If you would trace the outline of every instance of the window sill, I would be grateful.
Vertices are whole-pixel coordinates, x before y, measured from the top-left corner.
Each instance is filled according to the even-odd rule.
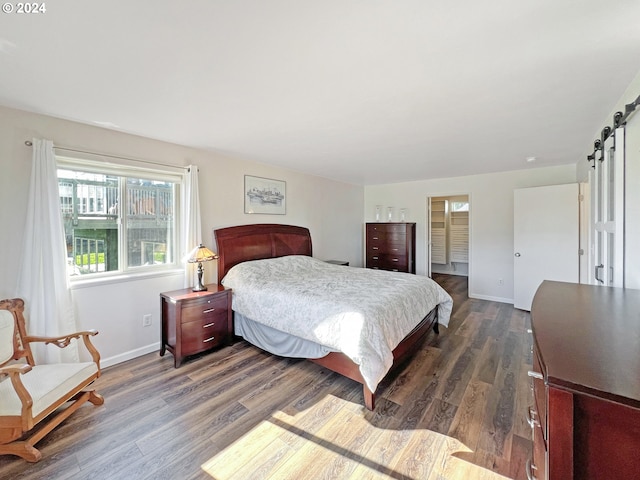
[[[101,278],[80,279],[72,279],[69,283],[69,288],[72,290],[103,285],[116,284],[133,281],[170,276],[183,276],[185,272],[184,269],[172,268],[173,269],[149,271],[137,273],[131,273],[100,277]]]

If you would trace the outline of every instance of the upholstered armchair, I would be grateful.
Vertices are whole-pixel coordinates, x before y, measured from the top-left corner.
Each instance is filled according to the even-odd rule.
[[[93,390],[87,388],[100,374],[100,355],[89,339],[97,331],[86,331],[58,337],[37,337],[27,335],[24,314],[24,301],[20,299],[0,300],[0,455],[10,454],[19,456],[30,462],[37,462],[41,457],[41,453],[33,446],[40,440],[87,401],[95,405],[103,405],[104,399]],[[30,344],[36,342],[42,342],[63,348],[69,345],[72,339],[81,339],[92,357],[92,361],[79,363],[35,364]],[[66,402],[72,402],[67,408],[54,412]],[[33,428],[41,422],[40,428]]]

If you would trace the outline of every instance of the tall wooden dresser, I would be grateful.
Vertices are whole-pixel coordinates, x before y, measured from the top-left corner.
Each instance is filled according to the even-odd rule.
[[[558,282],[544,281],[535,294],[531,311],[533,342],[533,370],[528,373],[533,379],[534,399],[527,418],[533,430],[533,459],[527,465],[529,478],[557,480],[610,480],[640,478],[640,290],[614,288]]]
[[[411,273],[415,274],[415,223],[366,223],[366,267],[368,268]]]

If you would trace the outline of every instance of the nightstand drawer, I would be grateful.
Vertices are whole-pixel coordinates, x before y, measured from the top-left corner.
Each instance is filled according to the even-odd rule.
[[[221,320],[217,322],[215,321],[204,323],[200,320],[182,324],[182,340],[183,354],[187,355],[209,349],[219,345],[226,339],[226,324]]]
[[[206,299],[202,299],[195,302],[190,302],[182,307],[182,312],[181,323],[188,323],[205,317],[211,319],[220,316],[226,317],[227,313],[227,302],[226,297],[218,297],[220,298]]]

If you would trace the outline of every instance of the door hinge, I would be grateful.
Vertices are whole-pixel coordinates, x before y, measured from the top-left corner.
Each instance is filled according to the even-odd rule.
[[[585,195],[581,194],[579,196],[579,201],[584,201],[584,196]]]
[[[582,249],[579,249],[579,255],[584,255],[584,249],[580,248]]]

